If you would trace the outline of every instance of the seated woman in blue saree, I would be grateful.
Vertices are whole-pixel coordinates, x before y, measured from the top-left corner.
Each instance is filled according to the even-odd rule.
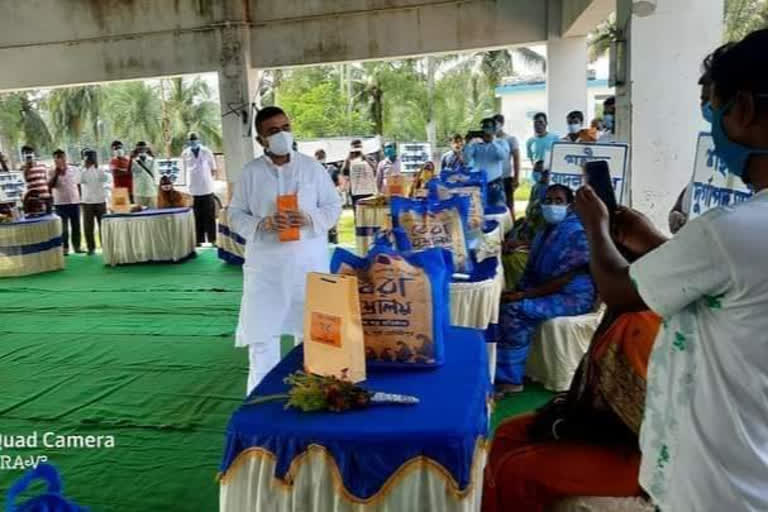
[[[583,315],[593,310],[595,301],[595,287],[589,272],[589,247],[583,226],[571,207],[574,197],[573,191],[564,185],[556,184],[548,187],[542,211],[546,226],[537,233],[532,244],[528,261],[517,291],[505,294],[502,301],[500,322],[501,338],[498,347],[496,382],[498,390],[503,393],[521,391],[528,353],[536,328],[544,321],[558,317]]]

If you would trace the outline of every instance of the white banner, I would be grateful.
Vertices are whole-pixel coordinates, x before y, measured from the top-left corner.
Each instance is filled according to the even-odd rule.
[[[181,158],[172,158],[170,159],[160,159],[156,160],[157,167],[161,176],[169,176],[174,185],[178,187],[187,185],[187,177],[181,170]]]
[[[714,142],[710,133],[700,132],[698,140],[693,175],[687,194],[690,198],[689,219],[699,216],[713,208],[744,202],[751,197],[752,193],[739,177],[732,174],[727,170],[727,165],[714,154]]]
[[[596,143],[592,144],[561,142],[555,142],[552,147],[550,167],[551,174],[550,183],[559,183],[576,190],[583,184],[583,167],[585,163],[592,161],[606,161],[610,171],[617,201],[622,204],[629,149],[628,144],[604,144]]]

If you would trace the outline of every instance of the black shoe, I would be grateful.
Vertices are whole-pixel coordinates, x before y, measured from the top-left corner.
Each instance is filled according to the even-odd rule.
[[[84,250],[80,249],[76,249],[74,252],[77,254],[84,254],[85,252]]]
[[[87,254],[90,256],[94,255],[95,254],[95,250],[93,249],[89,250],[88,250]]]

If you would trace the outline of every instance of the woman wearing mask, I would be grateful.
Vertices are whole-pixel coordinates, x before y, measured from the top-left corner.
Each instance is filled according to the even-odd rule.
[[[573,191],[564,185],[554,184],[547,189],[546,198],[541,208],[546,226],[538,232],[532,244],[526,268],[518,287],[518,291],[504,294],[501,309],[501,340],[499,344],[496,378],[497,389],[502,393],[522,391],[526,360],[535,330],[543,321],[557,317],[583,315],[593,310],[595,301],[595,288],[588,268],[590,257],[588,243],[582,224],[571,208],[574,197]]]
[[[131,171],[133,182],[133,200],[137,205],[148,208],[157,208],[157,189],[159,182],[159,176],[155,166],[155,162],[151,150],[145,142],[141,141],[136,144],[135,155],[131,164]]]
[[[189,197],[185,194],[175,190],[170,177],[166,176],[161,176],[158,197],[158,209],[189,207],[191,202]]]

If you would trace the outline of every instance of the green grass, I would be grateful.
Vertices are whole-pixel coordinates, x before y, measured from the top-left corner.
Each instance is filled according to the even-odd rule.
[[[515,200],[524,201],[528,201],[530,197],[532,186],[526,179],[516,190],[514,196]]]

